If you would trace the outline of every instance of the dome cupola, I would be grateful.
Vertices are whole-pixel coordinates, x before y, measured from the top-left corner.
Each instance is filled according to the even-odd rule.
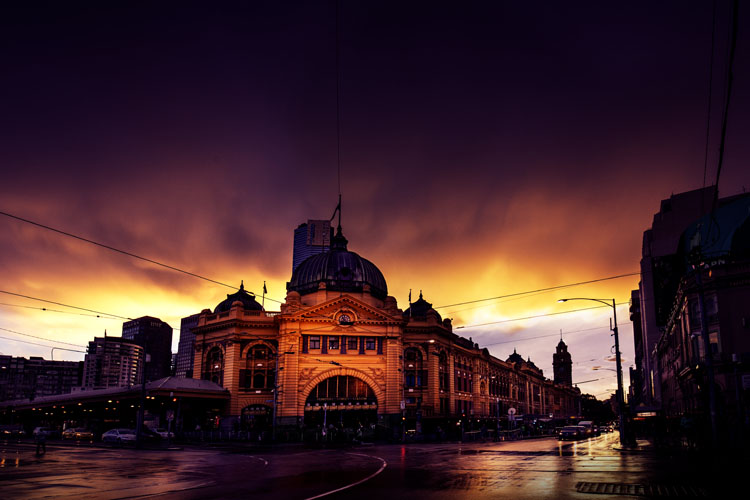
[[[244,288],[244,282],[241,282],[241,285],[238,291],[232,294],[228,294],[226,299],[219,303],[214,310],[214,314],[222,312],[226,312],[230,310],[234,302],[240,302],[244,309],[262,311],[263,307],[255,299],[255,295],[246,291]]]
[[[298,265],[287,285],[287,292],[294,291],[302,295],[312,293],[318,290],[323,282],[326,290],[345,292],[369,292],[374,297],[384,300],[387,295],[387,284],[381,271],[370,261],[347,249],[348,240],[343,236],[340,225],[336,234],[332,239],[330,250],[323,253],[311,256]]]

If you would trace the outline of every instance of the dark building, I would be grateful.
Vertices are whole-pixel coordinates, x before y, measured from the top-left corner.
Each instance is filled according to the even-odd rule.
[[[677,194],[661,201],[659,212],[654,215],[652,225],[643,233],[642,256],[640,264],[641,276],[639,287],[641,336],[637,341],[642,351],[636,355],[636,369],[641,375],[642,386],[634,391],[641,393],[637,398],[647,406],[657,406],[661,398],[656,363],[653,354],[663,329],[666,324],[682,271],[676,260],[681,235],[689,224],[710,211],[717,190],[713,186],[705,188]]]
[[[195,335],[192,330],[197,326],[200,313],[198,313],[181,319],[180,328],[180,335],[176,360],[175,365],[175,376],[178,378],[192,378],[193,374],[194,347],[195,341]]]
[[[655,354],[657,373],[661,388],[661,408],[666,418],[674,422],[691,421],[701,429],[696,435],[702,438],[711,434],[707,432],[712,406],[715,413],[715,427],[718,443],[738,445],[748,438],[750,403],[750,195],[742,195],[723,202],[711,214],[696,220],[683,231],[675,262],[681,271],[665,326],[657,344]]]
[[[133,340],[144,348],[146,357],[145,377],[147,381],[156,380],[170,375],[172,355],[171,349],[172,337],[172,329],[168,324],[157,318],[146,316],[123,323],[122,339]]]
[[[32,357],[28,358],[0,355],[0,401],[23,399],[28,399],[32,400],[38,397],[70,393],[73,387],[80,386],[83,372],[83,362],[46,360],[40,357]]]
[[[294,271],[300,263],[310,257],[330,250],[330,246],[332,234],[332,229],[329,220],[308,220],[307,223],[300,224],[294,231],[293,262],[293,267],[292,271]]]
[[[84,391],[133,386],[141,380],[141,373],[144,356],[144,349],[137,341],[125,339],[118,337],[97,337],[89,343],[84,365],[84,373],[80,390]]]
[[[554,383],[568,386],[572,386],[572,359],[566,345],[561,338],[556,348],[556,352],[553,356],[553,361]]]

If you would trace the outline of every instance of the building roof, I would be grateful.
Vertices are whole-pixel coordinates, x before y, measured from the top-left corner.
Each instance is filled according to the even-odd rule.
[[[746,256],[750,251],[750,194],[740,196],[728,203],[723,204],[711,213],[700,218],[691,224],[683,233],[681,239],[681,249],[687,257],[698,255],[703,258],[720,258],[732,256]]]
[[[253,310],[262,311],[263,307],[255,299],[255,295],[246,291],[244,288],[244,282],[242,282],[238,291],[232,294],[228,294],[226,299],[218,304],[214,310],[214,314],[229,311],[236,300],[243,304],[243,308],[247,310]]]
[[[115,398],[138,397],[141,393],[141,385],[79,391],[63,394],[38,397],[32,400],[26,399],[0,402],[0,407],[12,407],[19,408],[37,406],[43,406],[51,404],[70,404],[82,401],[97,401]],[[167,392],[182,396],[192,396],[214,398],[229,398],[228,390],[217,384],[207,380],[187,378],[179,378],[170,376],[146,383],[146,394],[162,392]]]
[[[442,321],[441,316],[432,308],[432,304],[423,299],[422,291],[420,291],[419,299],[409,305],[411,306],[405,310],[403,314],[404,318],[414,317],[413,318],[423,319],[427,317],[428,312],[432,311],[437,316],[438,322]]]
[[[295,269],[290,280],[287,284],[287,291],[295,291],[303,295],[317,291],[320,287],[320,283],[324,283],[327,290],[332,290],[344,292],[363,292],[365,285],[369,286],[370,293],[377,298],[384,299],[387,295],[387,284],[381,271],[370,261],[347,249],[348,242],[341,232],[340,226],[334,237],[329,251],[307,258]]]

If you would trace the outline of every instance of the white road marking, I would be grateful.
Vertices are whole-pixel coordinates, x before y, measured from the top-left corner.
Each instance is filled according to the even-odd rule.
[[[261,457],[253,456],[248,455],[249,458],[251,458],[262,461],[264,464],[264,466],[268,466],[269,462]]]
[[[370,475],[365,478],[358,481],[334,490],[330,491],[311,497],[307,498],[306,500],[312,500],[327,496],[350,488],[356,486],[365,482],[371,479],[381,473],[387,466],[387,462],[382,458],[375,456],[363,454],[355,453],[346,453],[350,455],[358,456],[376,459],[381,461],[382,463],[381,467],[377,471]]]

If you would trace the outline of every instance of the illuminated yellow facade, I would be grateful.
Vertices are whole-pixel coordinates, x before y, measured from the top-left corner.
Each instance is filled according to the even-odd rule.
[[[339,421],[377,422],[387,427],[402,421],[423,423],[462,418],[498,419],[513,408],[516,414],[566,418],[579,414],[580,390],[545,379],[540,369],[516,354],[504,362],[472,342],[453,333],[450,319],[443,319],[422,296],[405,311],[398,308],[396,299],[388,295],[384,278],[373,264],[347,249],[339,228],[329,252],[310,257],[298,266],[287,286],[288,292],[279,312],[267,312],[242,287],[211,311],[202,311],[195,331],[195,377],[212,380],[230,390],[231,398],[222,420],[243,425],[250,419],[265,416],[268,423],[274,416],[278,425],[299,425],[305,422],[321,422],[321,414],[339,415]]]

